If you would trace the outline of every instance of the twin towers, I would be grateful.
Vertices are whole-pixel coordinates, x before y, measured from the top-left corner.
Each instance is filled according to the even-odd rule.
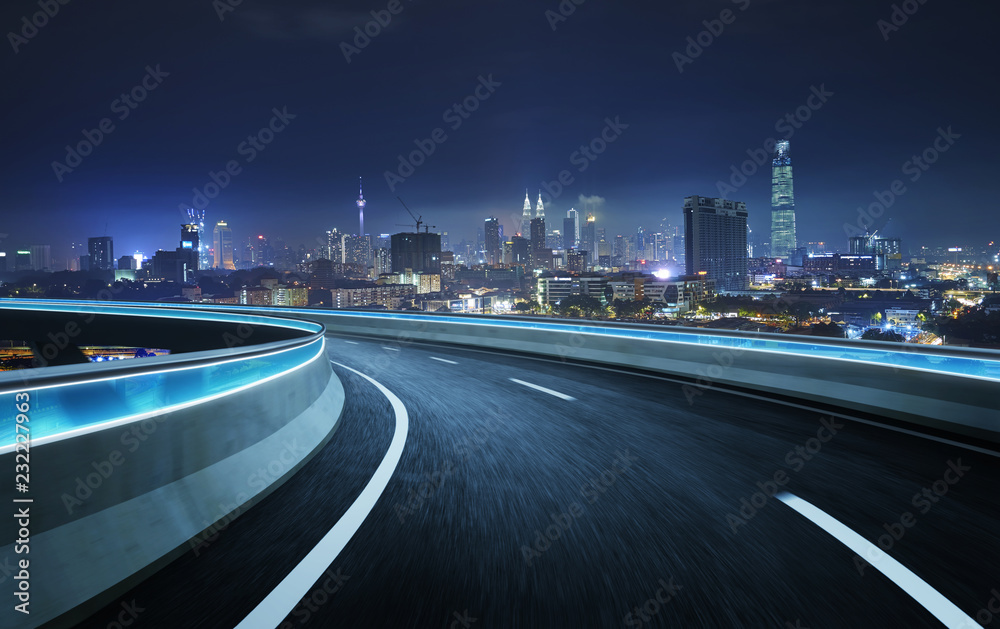
[[[526,194],[524,202],[523,211],[520,226],[520,233],[526,237],[530,234],[530,223],[532,219],[531,210],[531,203],[526,188]],[[540,190],[534,218],[544,219],[544,207]]]

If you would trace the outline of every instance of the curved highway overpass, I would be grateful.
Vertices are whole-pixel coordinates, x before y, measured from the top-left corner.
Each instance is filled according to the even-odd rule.
[[[493,626],[600,627],[682,626],[687,627],[974,627],[1000,621],[996,497],[1000,488],[996,448],[998,363],[995,354],[932,348],[906,351],[876,343],[838,343],[720,334],[667,337],[662,329],[455,318],[281,310],[326,325],[323,361],[343,385],[343,408],[334,432],[287,482],[189,539],[154,568],[99,599],[104,606],[62,618],[65,625],[152,627],[488,627]],[[200,419],[207,424],[251,409],[260,399]],[[129,557],[133,549],[108,544],[98,550],[113,558]],[[274,449],[258,462],[258,474],[279,451]],[[47,466],[44,443],[32,465]]]

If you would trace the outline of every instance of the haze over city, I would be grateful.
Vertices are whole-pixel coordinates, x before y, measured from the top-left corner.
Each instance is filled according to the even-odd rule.
[[[369,233],[392,233],[411,221],[396,195],[438,230],[474,242],[477,227],[492,214],[513,234],[525,187],[533,200],[542,188],[548,216],[562,216],[585,197],[600,197],[596,220],[612,234],[681,224],[683,199],[688,195],[720,196],[720,184],[772,139],[791,139],[799,239],[846,248],[845,226],[897,179],[907,186],[873,228],[892,218],[890,234],[911,246],[958,246],[1000,232],[1000,216],[982,209],[998,159],[992,143],[999,125],[987,98],[959,97],[992,73],[988,27],[971,5],[912,4],[919,10],[893,18],[893,5],[855,1],[830,5],[771,1],[647,3],[566,2],[550,6],[526,2],[399,2],[387,23],[357,36],[386,6],[360,2],[328,4],[301,0],[278,4],[179,2],[153,7],[131,3],[66,4],[29,38],[21,20],[36,4],[8,3],[0,11],[10,49],[1,62],[10,88],[0,98],[9,123],[1,132],[0,195],[7,249],[49,242],[55,260],[66,260],[70,243],[110,234],[121,253],[174,247],[181,211],[234,159],[240,171],[205,207],[208,223],[226,219],[239,242],[256,233],[309,249],[328,228],[356,232],[356,182],[364,176]],[[770,176],[767,162],[726,197],[747,203],[750,228],[762,235],[770,225]],[[69,170],[67,146],[76,147],[106,119],[112,125],[89,155]],[[926,170],[912,163],[950,128],[955,141]],[[270,124],[275,111],[286,112],[268,144],[247,142]],[[601,153],[582,152],[616,120],[614,139]],[[564,170],[572,180],[557,195],[552,185]],[[127,98],[144,80],[148,91],[138,103]],[[410,175],[404,165],[416,150],[424,153]]]

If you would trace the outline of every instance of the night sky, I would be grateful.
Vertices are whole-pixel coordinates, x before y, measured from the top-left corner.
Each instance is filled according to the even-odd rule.
[[[228,219],[238,239],[257,233],[310,247],[325,228],[357,232],[357,177],[365,178],[366,232],[404,231],[409,218],[395,195],[454,242],[473,237],[487,215],[499,216],[508,235],[519,218],[526,186],[534,202],[540,186],[566,170],[573,180],[545,209],[560,221],[570,207],[585,208],[580,196],[596,197],[597,222],[614,234],[681,223],[683,196],[719,196],[718,184],[770,138],[791,137],[799,242],[822,240],[846,251],[845,223],[858,224],[858,209],[899,178],[907,189],[874,225],[893,219],[885,234],[902,237],[907,247],[988,242],[1000,234],[992,186],[997,168],[996,37],[978,2],[911,1],[905,23],[890,31],[893,3],[856,0],[832,3],[773,0],[639,2],[616,0],[563,1],[564,21],[557,0],[343,2],[227,0],[144,2],[69,0],[51,19],[22,40],[23,18],[41,12],[38,0],[8,0],[0,10],[4,40],[0,184],[2,250],[51,243],[56,268],[66,260],[69,242],[106,234],[114,237],[116,255],[176,248],[184,205],[233,159],[240,171],[207,207],[208,223]],[[770,170],[767,164],[727,197],[747,202],[754,234],[770,232]],[[53,165],[105,118],[115,127],[71,173]],[[392,191],[385,175],[437,130],[445,139]],[[960,135],[916,181],[903,169],[947,128]],[[678,56],[721,14],[730,21],[716,37],[679,72]],[[276,108],[294,115],[261,151],[240,145],[270,123]],[[364,47],[345,53],[360,28],[389,7],[397,12]],[[775,123],[808,103],[814,88],[832,93],[795,128]],[[573,153],[602,134],[615,140],[594,161]],[[133,110],[118,99],[145,79],[153,88]],[[468,118],[445,113],[487,83]],[[628,126],[605,132],[606,119]]]

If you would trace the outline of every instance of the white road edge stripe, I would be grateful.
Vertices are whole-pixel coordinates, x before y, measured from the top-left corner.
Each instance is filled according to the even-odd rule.
[[[430,357],[433,361],[434,360],[449,364],[456,365],[458,364],[458,362],[451,360],[441,358],[432,356]]]
[[[902,589],[946,626],[952,629],[974,628],[981,626],[939,592],[911,571],[873,544],[825,512],[808,502],[787,492],[780,492],[777,498],[827,532],[887,577]]]
[[[510,381],[514,382],[533,389],[546,393],[567,401],[575,401],[574,397],[537,385],[514,378],[509,378]]]
[[[257,629],[261,627],[277,627],[302,599],[330,566],[359,528],[379,500],[396,468],[404,449],[408,430],[408,415],[403,402],[383,385],[367,375],[344,365],[331,361],[331,362],[368,380],[388,398],[396,417],[394,435],[383,460],[360,495],[335,525],[291,572],[238,625],[236,629]]]

